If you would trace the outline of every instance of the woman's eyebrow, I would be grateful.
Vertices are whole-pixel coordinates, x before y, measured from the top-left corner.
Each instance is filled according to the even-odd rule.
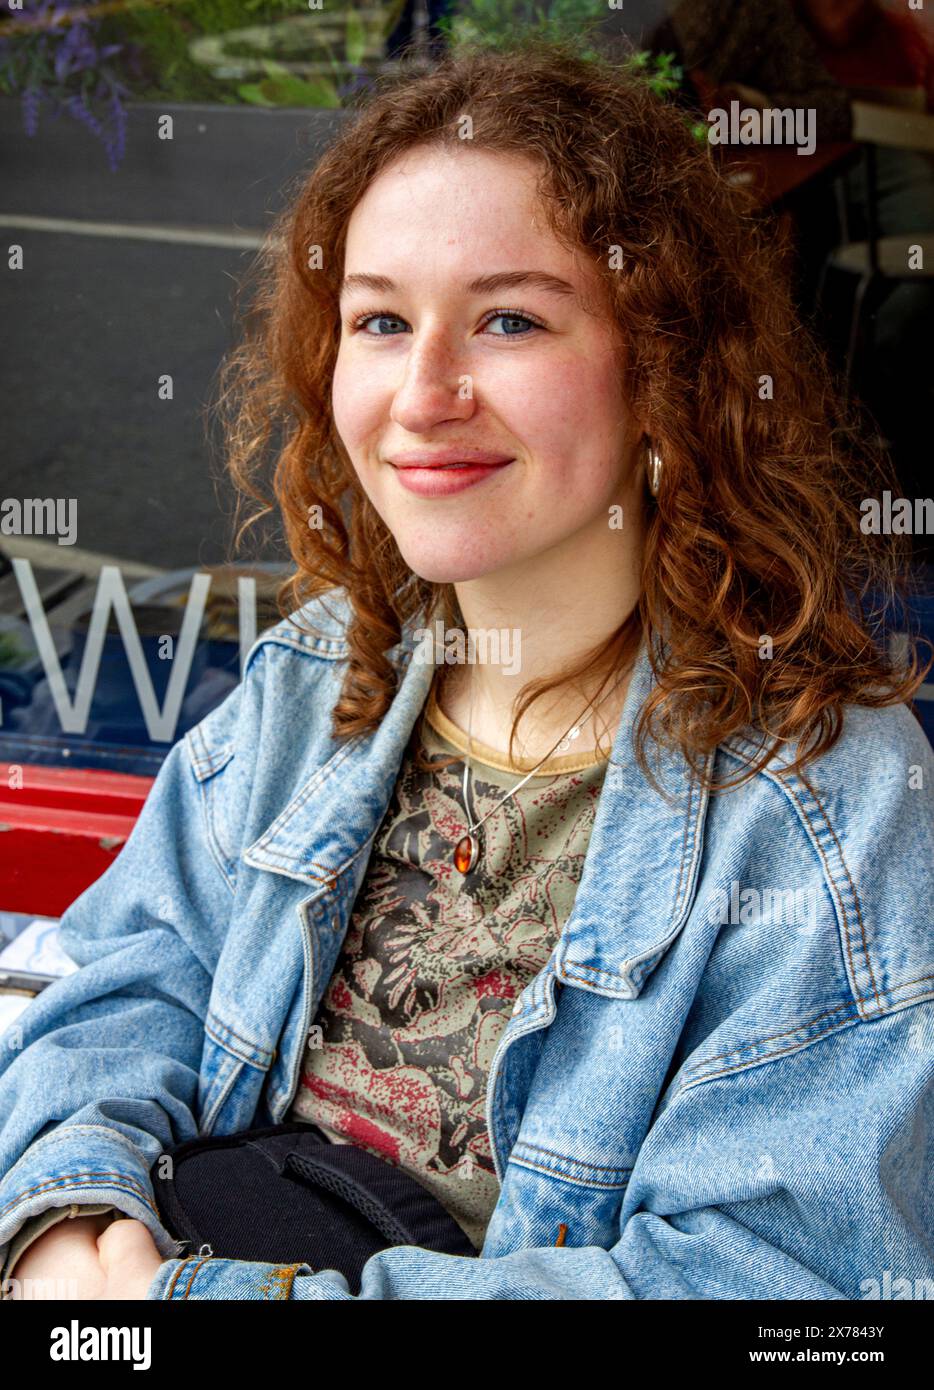
[[[545,271],[515,271],[494,273],[474,278],[463,287],[468,294],[487,294],[497,290],[528,286],[564,296],[577,294],[576,288],[566,281]],[[398,290],[397,284],[386,276],[361,273],[345,276],[340,289],[340,296],[358,289],[365,289],[374,292],[390,292]]]

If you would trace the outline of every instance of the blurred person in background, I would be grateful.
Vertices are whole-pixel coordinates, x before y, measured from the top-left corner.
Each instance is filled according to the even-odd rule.
[[[931,110],[934,97],[934,54],[928,37],[912,11],[893,12],[874,0],[685,0],[673,6],[671,23],[686,68],[699,68],[717,88],[719,101],[737,97],[746,105],[761,95],[771,107],[815,110],[818,145],[853,140],[853,100],[886,101],[886,90],[915,91],[924,109]],[[928,365],[928,344],[934,324],[934,284],[919,277],[916,281],[891,281],[877,296],[872,322],[873,351],[864,354],[856,380],[859,395],[867,402],[895,461],[902,487],[911,496],[923,496],[930,486],[927,464],[919,445],[934,407],[934,385]],[[842,170],[819,168],[782,200],[782,208],[792,214],[796,230],[796,293],[801,311],[810,312],[824,260],[844,236],[836,211],[841,197],[847,209],[847,240],[859,241],[866,237],[866,195],[862,162],[852,157]],[[875,151],[878,235],[934,232],[934,157],[922,151],[876,146]],[[828,285],[830,310],[824,328],[840,358],[848,336],[854,283],[848,276],[845,284]],[[918,551],[928,552],[930,539],[919,537]]]
[[[872,333],[873,351],[865,358],[859,385],[891,447],[903,489],[911,498],[931,491],[927,444],[928,425],[934,411],[934,377],[930,365],[930,344],[934,330],[934,281],[921,278],[890,282],[876,303]],[[887,89],[917,92],[922,109],[934,111],[934,50],[914,11],[892,11],[873,0],[793,0],[795,12],[816,44],[823,66],[852,98],[861,95],[885,104]],[[874,146],[878,235],[934,233],[934,155],[925,151]],[[859,162],[838,175],[847,211],[849,239],[857,242],[867,237],[866,192],[863,166]],[[918,550],[930,559],[932,539],[928,536]]]

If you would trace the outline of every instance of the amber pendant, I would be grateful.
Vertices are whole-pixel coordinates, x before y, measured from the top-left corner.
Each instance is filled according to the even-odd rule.
[[[462,875],[466,875],[475,867],[479,854],[479,844],[477,839],[469,833],[463,836],[456,846],[454,852],[454,865]]]

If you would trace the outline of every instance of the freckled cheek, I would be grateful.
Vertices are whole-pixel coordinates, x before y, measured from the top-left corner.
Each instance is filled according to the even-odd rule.
[[[575,356],[573,360],[554,360],[543,366],[539,362],[534,369],[516,381],[506,382],[502,392],[509,401],[509,413],[525,423],[525,434],[538,438],[579,439],[582,431],[600,430],[608,421],[618,417],[618,390],[616,382],[609,374],[597,375],[592,363]]]
[[[351,455],[362,447],[384,420],[386,412],[381,394],[375,381],[362,370],[339,356],[335,368],[331,396],[332,410],[337,431]]]
[[[617,483],[623,446],[619,437],[622,411],[619,382],[611,371],[599,376],[593,367],[576,357],[571,361],[557,362],[546,371],[540,370],[504,397],[503,416],[534,462],[528,482],[536,497],[545,498],[549,507],[559,497],[567,514],[586,512]]]
[[[620,413],[618,385],[613,378],[598,379],[595,371],[576,358],[572,363],[557,361],[544,370],[539,369],[527,380],[514,382],[503,398],[503,412],[519,436],[533,450],[537,447],[559,456],[579,450],[583,442],[601,436],[616,426]]]

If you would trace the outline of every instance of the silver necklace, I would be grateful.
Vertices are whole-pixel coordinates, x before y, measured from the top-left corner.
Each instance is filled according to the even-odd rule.
[[[563,753],[581,733],[583,717],[590,705],[586,705],[578,718],[552,749],[509,792],[478,820],[472,820],[468,798],[468,786],[470,766],[470,754],[472,747],[472,724],[473,696],[472,692],[469,710],[468,729],[468,750],[464,765],[463,799],[468,821],[467,829],[454,848],[453,861],[455,868],[464,876],[470,873],[477,864],[481,850],[480,840],[476,833],[480,826],[522,787],[548,759],[557,753]],[[620,684],[618,680],[613,690]]]

